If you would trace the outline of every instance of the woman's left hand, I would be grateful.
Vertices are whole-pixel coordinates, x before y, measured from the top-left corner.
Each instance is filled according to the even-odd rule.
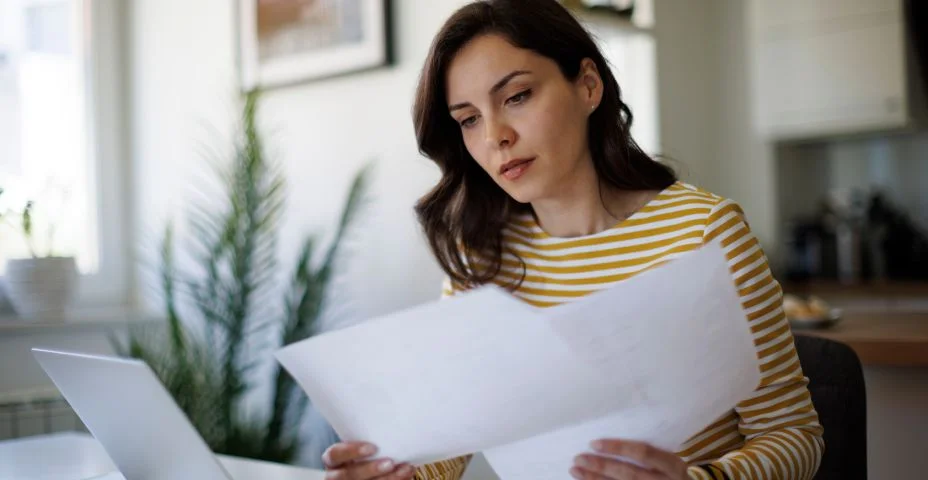
[[[645,443],[616,439],[604,439],[593,442],[592,446],[596,453],[626,458],[640,465],[592,454],[583,454],[576,457],[569,474],[579,480],[619,480],[624,479],[647,480],[684,480],[688,478],[687,465],[678,455],[654,447]]]

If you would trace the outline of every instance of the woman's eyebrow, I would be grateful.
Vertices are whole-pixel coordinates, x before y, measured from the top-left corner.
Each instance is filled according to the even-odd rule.
[[[532,72],[525,70],[516,70],[504,76],[491,87],[489,91],[489,95],[494,95],[507,85],[515,77],[522,75],[530,74]],[[465,102],[452,105],[449,107],[449,111],[453,112],[454,111],[471,106],[470,102]]]
[[[491,95],[495,94],[503,88],[514,78],[521,75],[525,75],[531,73],[531,72],[524,70],[517,70],[510,73],[503,77],[490,88],[489,93]]]

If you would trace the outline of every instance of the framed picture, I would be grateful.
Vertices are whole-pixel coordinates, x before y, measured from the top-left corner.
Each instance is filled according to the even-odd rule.
[[[392,63],[391,20],[392,0],[237,0],[239,4],[239,58],[242,89],[270,88],[326,78],[379,67]]]

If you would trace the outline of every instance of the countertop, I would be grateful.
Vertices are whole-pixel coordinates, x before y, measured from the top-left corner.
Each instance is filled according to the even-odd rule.
[[[862,363],[866,366],[928,367],[928,283],[898,283],[843,285],[828,283],[814,283],[797,285],[784,284],[784,291],[802,296],[815,295],[824,299],[834,306],[843,310],[842,320],[832,327],[819,330],[794,330],[795,335],[814,335],[828,338],[848,344],[858,355]]]

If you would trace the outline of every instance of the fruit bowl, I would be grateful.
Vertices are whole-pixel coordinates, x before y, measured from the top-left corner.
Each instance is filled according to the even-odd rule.
[[[795,295],[788,294],[784,295],[783,304],[785,314],[792,328],[797,329],[820,329],[832,327],[842,320],[842,311],[837,308],[833,308],[826,302],[819,297],[813,296],[803,299]]]
[[[792,328],[798,330],[804,330],[823,329],[832,327],[842,320],[842,310],[833,307],[826,315],[820,316],[813,316],[791,317],[787,314],[787,318]]]

